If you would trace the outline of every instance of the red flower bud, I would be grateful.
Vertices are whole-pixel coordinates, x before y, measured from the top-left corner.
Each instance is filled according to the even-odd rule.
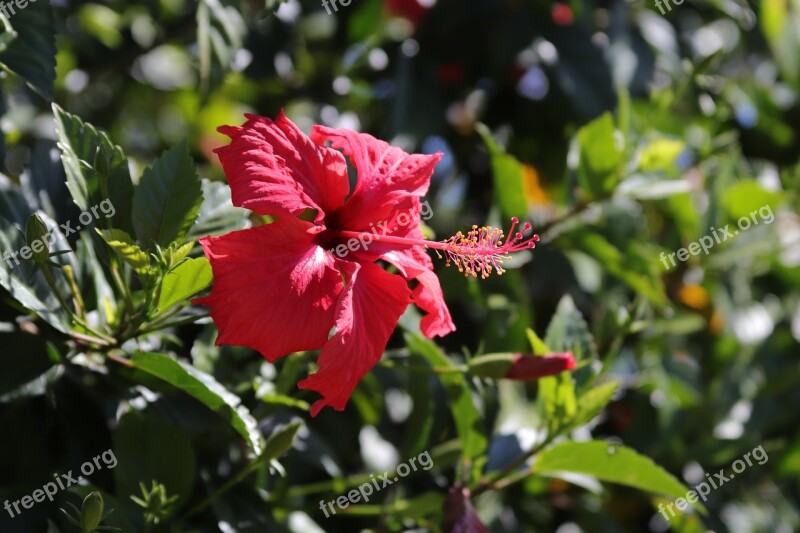
[[[561,372],[574,370],[576,364],[573,353],[557,353],[538,356],[526,354],[517,354],[505,374],[505,378],[514,380],[531,381],[544,377],[560,374]]]

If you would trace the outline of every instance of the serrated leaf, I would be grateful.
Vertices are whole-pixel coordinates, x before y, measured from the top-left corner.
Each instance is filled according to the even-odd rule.
[[[197,11],[199,63],[200,70],[201,90],[203,97],[207,97],[223,80],[225,75],[230,71],[236,53],[242,46],[247,27],[237,7],[225,5],[223,0],[200,0]]]
[[[157,308],[162,313],[171,307],[190,298],[210,285],[213,278],[211,266],[206,257],[185,260],[165,276],[161,286],[161,291]]]
[[[97,230],[98,233],[113,251],[139,274],[147,275],[151,272],[149,255],[136,244],[132,236],[121,230],[113,229],[111,230]]]
[[[194,247],[196,241],[189,241],[180,246],[174,243],[163,253],[168,265],[174,266],[178,264],[187,257]]]
[[[112,226],[129,232],[132,228],[131,221],[133,187],[127,160],[121,148],[114,144],[106,134],[54,104],[53,108],[58,136],[58,144],[62,152],[62,160],[67,177],[67,186],[76,205],[85,212],[96,203],[109,200],[114,208],[114,215],[111,219]],[[102,179],[90,166],[95,160],[99,146],[108,155],[110,175]]]
[[[55,39],[56,31],[52,7],[48,1],[30,1],[23,10],[16,4],[17,9],[10,20],[17,37],[7,43],[6,48],[0,54],[0,66],[18,75],[27,82],[29,86],[50,102],[53,98],[53,87],[56,76],[56,48]]]
[[[165,355],[156,353],[138,352],[131,358],[130,363],[133,368],[143,371],[162,380],[183,391],[202,403],[230,423],[234,430],[242,436],[256,455],[261,455],[263,448],[260,432],[258,431],[257,422],[247,408],[241,404],[241,399],[229,391],[212,376],[201,371],[182,361],[177,360]]]
[[[532,470],[537,473],[550,474],[569,472],[592,476],[602,481],[615,483],[674,498],[685,497],[688,489],[673,476],[648,458],[627,447],[602,441],[575,442],[567,441],[555,445],[537,454],[532,465]],[[697,502],[696,507],[705,513],[703,505]]]
[[[184,140],[157,159],[152,168],[147,168],[134,192],[134,225],[137,239],[148,250],[155,249],[156,245],[166,248],[174,242],[182,242],[197,218],[202,199],[201,184]]]
[[[484,124],[478,124],[477,131],[481,136],[486,146],[490,156],[495,193],[499,204],[506,217],[523,216],[527,213],[528,207],[523,182],[523,166],[516,158],[506,152],[493,138],[490,130]]]

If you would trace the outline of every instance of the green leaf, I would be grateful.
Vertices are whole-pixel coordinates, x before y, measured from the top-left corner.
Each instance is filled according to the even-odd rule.
[[[619,144],[616,137],[614,121],[610,113],[606,112],[600,117],[582,128],[577,135],[580,145],[580,158],[578,172],[580,184],[590,197],[599,197],[611,194],[621,179],[624,150]]]
[[[190,241],[180,245],[174,243],[164,251],[164,258],[170,269],[177,265],[187,257],[194,247],[196,241]]]
[[[0,52],[5,51],[13,40],[17,38],[18,35],[12,26],[9,18],[0,12],[0,27],[4,30],[0,34]],[[3,106],[5,109],[5,105],[3,102]]]
[[[685,497],[688,489],[673,476],[648,458],[627,447],[600,441],[578,442],[569,441],[560,443],[537,454],[532,465],[532,471],[542,474],[553,474],[563,472],[569,472],[592,476],[602,481],[615,483],[674,498]],[[705,514],[705,508],[698,502],[695,506]]]
[[[98,233],[113,251],[139,274],[146,275],[151,274],[150,257],[146,252],[140,249],[129,234],[121,230],[111,229],[113,230],[97,230]]]
[[[213,276],[210,264],[206,257],[185,260],[165,276],[161,286],[161,291],[157,307],[158,311],[162,313],[171,307],[186,300],[206,288],[211,284]]]
[[[112,226],[127,231],[132,230],[131,221],[133,187],[127,160],[122,149],[113,143],[106,134],[54,104],[53,108],[58,136],[58,144],[62,152],[62,160],[67,177],[67,186],[76,205],[84,211],[89,209],[94,201],[109,201],[114,208],[114,215],[111,219]],[[99,176],[91,166],[98,154],[98,148],[107,158],[108,176]]]
[[[285,425],[274,432],[267,440],[264,446],[264,451],[259,459],[262,461],[269,462],[280,457],[290,450],[297,436],[299,431],[303,426],[303,422],[298,420]]]
[[[765,190],[756,180],[746,180],[738,182],[724,191],[721,202],[726,212],[731,219],[749,218],[751,223],[755,221],[762,222],[766,219],[770,219],[770,215],[774,218],[774,213],[781,203],[783,198],[780,193]],[[762,211],[767,217],[759,215]]]
[[[79,262],[88,266],[85,270],[86,274],[94,288],[94,292],[96,299],[96,308],[102,318],[102,322],[109,324],[114,324],[116,319],[117,303],[115,295],[101,264],[95,249],[94,240],[90,234],[87,232],[81,234],[78,246]]]
[[[407,382],[405,389],[412,401],[412,410],[406,421],[408,427],[414,428],[414,431],[405,431],[401,448],[404,457],[409,457],[427,449],[429,440],[434,423],[434,403],[430,388],[432,380],[431,376],[420,376],[411,374]],[[420,366],[426,364],[424,358],[416,354],[412,354],[409,360],[411,365]]]
[[[26,240],[28,247],[32,248],[33,256],[33,261],[40,266],[44,265],[48,259],[49,255],[49,246],[46,238],[48,230],[41,218],[38,214],[34,213],[28,220],[26,227]]]
[[[588,423],[603,411],[605,407],[612,399],[619,386],[619,382],[615,381],[611,381],[593,388],[583,394],[578,398],[576,410],[568,424],[569,429],[580,427]]]
[[[275,393],[269,393],[258,396],[259,400],[267,404],[288,407],[299,409],[305,411],[310,411],[310,403],[284,395]]]
[[[482,124],[478,124],[477,129],[487,147],[491,161],[495,193],[499,204],[506,217],[523,216],[529,212],[523,183],[523,166],[516,158],[506,152],[494,139],[488,127]]]
[[[185,141],[163,154],[155,163],[153,167],[146,170],[134,192],[134,224],[137,240],[151,251],[157,245],[165,248],[174,242],[182,242],[197,218],[202,199],[201,184]]]
[[[465,461],[465,468],[472,468],[476,459],[484,453],[488,444],[483,430],[481,417],[473,400],[472,392],[464,375],[460,373],[454,372],[441,374],[438,376],[449,398],[453,417],[462,445],[462,456]],[[416,334],[406,333],[405,338],[407,346],[411,352],[425,358],[430,365],[435,368],[446,368],[455,369],[455,366],[436,344]]]
[[[639,166],[642,171],[647,172],[656,172],[669,170],[675,168],[676,164],[676,160],[686,147],[684,141],[669,139],[657,139],[649,144],[643,149],[639,159]]]
[[[243,42],[247,29],[244,20],[236,7],[226,5],[220,0],[200,0],[197,11],[198,43],[201,86],[201,93],[205,99],[223,80],[225,75],[230,71],[236,52],[243,46]]]
[[[0,251],[15,255],[4,256],[0,261],[0,286],[8,292],[10,296],[32,313],[40,317],[52,326],[63,333],[68,333],[70,329],[63,311],[47,286],[39,286],[31,282],[33,276],[32,263],[21,259],[18,252],[27,246],[25,235],[15,226],[0,215]]]
[[[25,80],[29,86],[50,102],[53,98],[53,87],[56,76],[56,48],[55,39],[56,31],[53,12],[49,1],[29,1],[25,9],[20,9],[18,4],[6,3],[9,10],[17,7],[11,19],[16,36],[0,54],[0,67],[15,73]]]
[[[529,328],[526,328],[526,334],[532,349],[532,353],[536,355],[543,355],[550,352],[547,345],[541,339],[535,332],[535,331]]]
[[[180,428],[134,410],[123,415],[113,435],[113,451],[118,463],[113,471],[118,495],[126,497],[140,493],[139,488],[140,482],[148,485],[155,480],[164,485],[170,495],[179,495],[179,502],[186,502],[190,496],[197,470],[196,458],[190,437]]]
[[[634,269],[635,264],[633,260],[640,258],[625,254],[598,233],[583,228],[578,231],[559,236],[559,245],[566,249],[577,249],[584,252],[599,262],[608,273],[623,282],[636,292],[642,295],[655,305],[663,307],[666,297],[662,280],[651,270],[647,270],[645,275]],[[660,268],[660,264],[654,256],[654,260],[648,266],[654,268]]]
[[[138,352],[131,358],[131,366],[158,378],[183,391],[202,403],[228,421],[231,425],[246,441],[256,455],[260,455],[262,450],[261,436],[258,430],[256,421],[238,397],[229,391],[211,376],[200,371],[185,362],[176,360],[166,355],[154,353]]]
[[[797,61],[796,55],[800,42],[800,6],[795,2],[790,2],[786,0],[762,0],[759,18],[762,30],[771,48],[778,66],[784,78],[796,88],[800,85],[800,66]]]
[[[555,376],[546,377],[538,380],[539,393],[537,399],[538,406],[547,425],[548,435],[553,436],[565,429],[574,418],[577,411],[577,405],[574,381],[569,373],[565,372]]]
[[[348,22],[348,37],[351,42],[357,42],[367,40],[373,33],[376,27],[380,27],[384,13],[384,2],[381,0],[361,0],[360,4]]]

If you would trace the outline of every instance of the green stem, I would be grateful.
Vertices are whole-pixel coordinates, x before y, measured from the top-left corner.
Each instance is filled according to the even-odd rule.
[[[46,282],[57,299],[61,306],[73,322],[83,327],[88,332],[97,337],[92,342],[102,339],[104,345],[108,345],[116,343],[115,339],[95,330],[87,323],[75,314],[71,308],[67,305],[66,301],[58,288],[54,278],[47,265],[42,265],[41,270]],[[87,341],[93,337],[76,332],[71,332],[70,335],[76,338],[82,338]]]
[[[499,490],[513,483],[525,478],[533,472],[532,466],[521,472],[517,472],[520,466],[524,465],[527,461],[530,458],[550,444],[555,437],[555,436],[549,436],[541,443],[537,445],[503,469],[491,475],[487,476],[476,485],[471,491],[474,497],[488,490]]]
[[[139,329],[138,335],[141,335],[161,330],[188,324],[195,322],[200,317],[196,316],[192,316],[171,322],[155,322],[150,324],[143,328]]]
[[[393,361],[385,360],[381,360],[380,365],[388,368],[392,368],[400,370],[406,370],[410,372],[424,373],[428,373],[432,372],[439,375],[452,374],[460,374],[467,373],[468,371],[467,367],[463,365],[451,367],[429,367],[410,365],[400,365]]]
[[[215,500],[243,481],[248,476],[263,464],[256,461],[246,467],[239,473],[217,489],[200,503],[181,515],[178,520],[182,521],[198,513],[207,507]]]

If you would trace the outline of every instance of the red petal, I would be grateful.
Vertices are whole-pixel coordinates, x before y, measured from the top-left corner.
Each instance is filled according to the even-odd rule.
[[[346,161],[340,152],[326,147],[316,145],[281,112],[277,120],[247,114],[248,121],[241,127],[223,126],[218,130],[232,138],[231,143],[216,150],[231,186],[233,202],[236,206],[247,208],[263,215],[294,216],[308,209],[318,209],[316,220],[319,224],[325,215],[341,207],[349,191],[349,184]]]
[[[425,155],[417,154],[411,155],[400,149],[369,135],[348,130],[314,126],[311,137],[318,145],[330,140],[334,148],[341,150],[350,158],[358,173],[358,180],[355,190],[338,216],[337,222],[340,227],[356,231],[366,231],[370,222],[377,223],[391,220],[405,198],[422,196],[427,192],[435,166],[440,160],[443,154]]]
[[[213,268],[214,278],[212,294],[196,302],[211,308],[211,315],[220,332],[217,345],[225,344],[251,347],[257,350],[270,361],[297,351],[321,348],[326,342],[334,322],[336,301],[344,286],[332,256],[313,243],[315,226],[308,222],[289,218],[270,224],[217,237],[203,238],[201,242]]]
[[[413,292],[412,297],[413,302],[421,309],[427,313],[422,319],[420,325],[422,333],[427,337],[444,336],[456,330],[444,298],[443,293],[437,276],[433,271],[433,262],[426,252],[421,247],[416,247],[409,250],[399,251],[394,251],[384,254],[381,258],[396,266],[407,279],[415,279],[420,282]]]
[[[554,353],[540,356],[525,354],[518,354],[507,371],[505,377],[507,379],[526,381],[532,381],[543,377],[555,375],[568,370],[574,370],[576,363],[572,353]]]
[[[349,398],[359,381],[377,364],[400,317],[410,302],[410,292],[405,281],[402,277],[388,273],[375,264],[338,261],[346,282],[346,286],[339,299],[336,316],[336,333],[324,347],[318,360],[319,370],[298,384],[299,389],[308,389],[318,391],[324,397],[312,406],[311,415],[316,416],[323,407],[330,406],[339,411],[343,410]]]

